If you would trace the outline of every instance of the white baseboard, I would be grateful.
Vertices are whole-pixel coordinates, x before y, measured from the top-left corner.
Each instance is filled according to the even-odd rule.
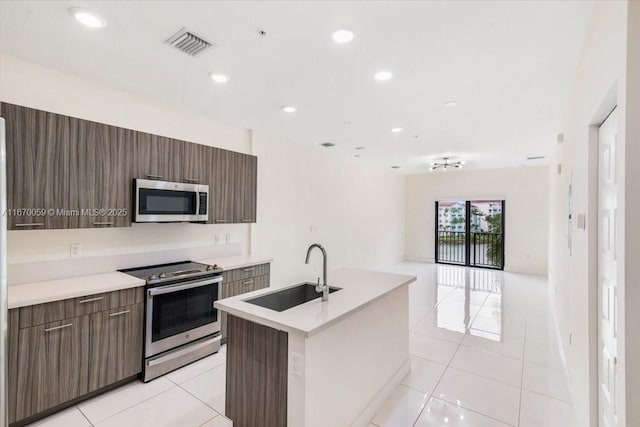
[[[435,259],[431,258],[422,257],[406,256],[405,257],[405,261],[412,262],[434,263],[435,263]]]
[[[410,372],[411,366],[410,359],[407,359],[397,372],[393,375],[377,395],[361,413],[354,423],[350,424],[354,427],[366,427],[383,406],[391,395],[402,381],[406,375]]]

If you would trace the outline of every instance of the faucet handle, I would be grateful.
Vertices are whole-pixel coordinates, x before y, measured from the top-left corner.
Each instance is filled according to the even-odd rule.
[[[316,289],[315,287],[316,292],[322,292],[323,290],[323,288],[321,284],[320,283],[320,277],[317,278],[317,282]]]

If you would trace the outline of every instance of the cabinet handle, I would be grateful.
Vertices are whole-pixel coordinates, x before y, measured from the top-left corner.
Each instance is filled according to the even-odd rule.
[[[242,270],[245,272],[250,272],[254,271],[254,267],[249,267],[251,268],[246,268]]]
[[[104,299],[104,297],[94,297],[96,298],[91,298],[79,301],[78,300],[78,304],[83,304],[91,302],[99,301]]]
[[[107,222],[94,222],[94,225],[99,226],[109,226],[113,225],[113,221],[109,221]]]
[[[218,223],[225,223],[228,221],[225,219],[215,219],[215,222]]]
[[[55,327],[48,328],[43,331],[45,332],[49,332],[53,331],[70,327],[74,324],[71,323],[69,324],[67,324]]]
[[[34,226],[32,227],[40,226],[44,226],[44,223],[21,223],[19,224],[15,224],[15,227],[27,227]]]
[[[150,174],[146,174],[146,177],[150,179],[161,179],[164,177],[161,175],[156,175]]]
[[[126,311],[122,311],[114,313],[109,314],[110,317],[113,317],[130,313],[132,311],[130,310],[124,310]]]
[[[240,221],[247,223],[249,223],[253,221],[250,219],[243,219]]]
[[[185,178],[186,183],[187,182],[194,183],[198,183],[199,181],[198,179],[192,178]]]
[[[254,280],[250,280],[243,282],[243,285],[249,285],[254,283]]]

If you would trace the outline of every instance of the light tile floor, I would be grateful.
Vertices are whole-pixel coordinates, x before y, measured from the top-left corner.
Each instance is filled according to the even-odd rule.
[[[417,427],[446,426],[467,427],[570,427],[572,423],[570,397],[563,372],[544,278],[461,267],[407,262],[391,267],[386,271],[417,275],[418,281],[410,285],[410,349],[412,369],[371,422],[370,427]],[[149,383],[135,382],[80,404],[31,425],[51,427],[129,427],[229,427],[233,425],[224,415],[226,356],[224,346],[220,352]]]
[[[391,267],[387,271],[416,275],[419,279],[410,286],[410,349],[412,370],[372,421],[369,427],[412,427],[451,426],[485,427],[502,426],[572,427],[572,407],[563,369],[544,277],[532,276],[453,266],[415,263],[404,263]]]

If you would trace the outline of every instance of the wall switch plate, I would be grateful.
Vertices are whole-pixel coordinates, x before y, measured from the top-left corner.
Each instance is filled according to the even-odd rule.
[[[290,362],[292,372],[293,374],[298,376],[302,376],[304,371],[304,356],[298,353],[292,352],[290,353],[291,357],[291,364]]]
[[[577,221],[577,225],[578,229],[586,230],[586,214],[578,214]]]
[[[216,234],[215,236],[214,234],[214,242],[215,244],[219,244],[220,242],[220,236]]]
[[[319,230],[319,226],[315,225],[311,225],[310,228],[310,232],[318,232]]]
[[[81,245],[79,244],[71,244],[70,247],[70,256],[72,257],[76,257],[80,256],[81,252]]]
[[[231,242],[231,234],[226,234],[225,237],[225,242],[226,244],[230,244]]]
[[[573,332],[569,331],[569,346],[572,346],[572,333]]]

